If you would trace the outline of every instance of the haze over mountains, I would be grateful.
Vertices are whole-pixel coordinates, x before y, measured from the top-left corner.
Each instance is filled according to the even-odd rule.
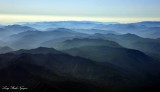
[[[160,84],[160,22],[156,21],[149,21],[134,23],[123,24],[114,22],[107,22],[109,23],[102,22],[80,21],[59,21],[55,22],[47,22],[17,23],[12,25],[0,26],[0,87],[5,85],[9,86],[14,85],[23,85],[30,89],[27,91],[42,92],[47,92],[50,90],[57,92],[134,92],[145,91],[147,90],[152,92],[155,90],[159,90]]]

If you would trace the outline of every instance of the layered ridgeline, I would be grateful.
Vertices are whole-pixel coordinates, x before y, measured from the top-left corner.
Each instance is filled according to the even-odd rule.
[[[126,73],[125,71],[121,70],[121,68],[111,65],[112,64],[103,65],[94,61],[79,57],[74,57],[49,48],[41,48],[43,47],[35,49],[29,50],[21,50],[5,54],[0,55],[1,64],[1,68],[0,73],[4,75],[0,75],[1,82],[0,84],[3,85],[17,85],[15,84],[23,85],[26,87],[28,87],[30,91],[36,91],[36,92],[44,90],[48,91],[51,89],[52,91],[65,92],[63,91],[70,92],[74,92],[72,91],[81,92],[90,92],[97,91],[95,92],[102,91],[102,92],[109,91],[126,90],[131,87],[134,83],[134,88],[136,88],[137,84],[135,81],[135,78],[131,78],[131,75]],[[123,81],[124,85],[120,85]],[[129,83],[131,85],[128,85],[128,81]]]
[[[45,92],[51,90],[57,92],[127,92],[150,91],[159,90],[160,80],[160,57],[160,29],[160,22],[144,22],[124,24],[118,23],[104,23],[100,22],[78,21],[61,21],[59,22],[47,22],[25,23],[21,23],[13,25],[6,25],[8,26],[1,25],[0,28],[0,86],[10,86],[15,85],[19,86],[23,85],[28,88],[28,91],[41,92]]]
[[[115,42],[110,41],[106,40],[98,39],[98,43],[97,40],[93,39],[72,39],[74,40],[65,41],[63,45],[64,47],[68,47],[68,44],[70,44],[72,48],[68,48],[65,50],[62,51],[64,52],[74,56],[78,56],[90,59],[96,61],[97,61],[104,64],[107,63],[107,64],[109,63],[114,65],[118,67],[120,67],[133,73],[136,73],[136,75],[143,75],[143,73],[149,73],[149,72],[154,74],[153,71],[157,71],[158,70],[159,72],[159,61],[155,59],[152,57],[148,56],[144,53],[140,51],[132,49],[128,49],[121,46]],[[93,41],[95,40],[95,44]],[[151,69],[152,71],[150,71]]]
[[[112,41],[100,39],[95,39],[83,38],[79,39],[81,38],[75,38],[71,40],[67,40],[59,42],[58,42],[55,44],[50,44],[53,42],[49,41],[51,42],[46,42],[45,41],[44,46],[49,47],[53,47],[60,50],[71,49],[72,48],[86,46],[104,46],[115,47],[119,47],[119,48],[123,46],[121,46],[117,43]]]
[[[8,45],[16,49],[29,49],[33,48],[38,47],[44,42],[52,40],[57,40],[61,41],[61,40],[63,41],[67,39],[70,39],[76,37],[85,37],[89,35],[73,31],[69,29],[61,28],[59,28],[51,31],[27,31],[12,35],[8,37],[6,42],[8,42]]]
[[[58,22],[45,22],[29,23],[24,23],[21,25],[26,26],[27,26],[35,28],[41,30],[46,30],[60,28],[65,28],[74,30],[80,32],[92,34],[95,33],[103,33],[103,34],[108,32],[113,33],[113,32],[120,33],[124,34],[129,33],[135,34],[144,37],[155,38],[159,38],[160,36],[160,31],[159,33],[160,27],[160,22],[158,21],[148,21],[133,23],[125,23],[125,24],[113,22],[98,22],[82,21],[60,21]]]
[[[159,73],[157,65],[158,64],[160,64],[153,61],[152,63],[151,58],[138,51],[137,52],[145,56],[147,61],[139,61],[135,62],[131,61],[128,61],[128,67],[119,66],[106,61],[105,63],[99,62],[94,61],[80,57],[71,56],[63,53],[54,49],[41,47],[40,48],[29,50],[21,50],[12,52],[5,54],[1,54],[0,57],[1,64],[0,65],[0,73],[1,73],[0,77],[1,81],[0,82],[1,86],[6,85],[17,85],[15,84],[23,85],[29,88],[29,91],[34,91],[38,92],[43,90],[48,91],[51,89],[53,91],[64,92],[74,92],[72,91],[81,92],[94,92],[92,91],[99,92],[104,92],[108,91],[113,92],[126,91],[130,91],[149,90],[154,89],[157,87],[155,86],[159,84]],[[137,73],[133,72],[130,68],[134,68],[139,70],[138,73]],[[135,63],[131,66],[129,66],[129,62],[130,64]],[[151,67],[147,69],[145,67]],[[143,73],[141,74],[137,74],[139,73]],[[146,88],[144,89],[141,88]]]
[[[89,37],[91,38],[94,39],[92,38],[97,39],[95,38],[101,39],[105,39],[109,40],[114,41],[127,48],[136,49],[144,52],[153,56],[153,55],[158,56],[160,55],[160,40],[158,39],[143,38],[139,36],[132,34],[128,33],[128,34],[121,35],[109,34],[95,34]]]

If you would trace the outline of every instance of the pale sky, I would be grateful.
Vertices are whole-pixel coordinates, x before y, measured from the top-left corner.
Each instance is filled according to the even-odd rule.
[[[84,20],[93,21],[114,22],[127,22],[148,21],[160,21],[160,0],[0,0],[0,23],[22,22],[45,21],[53,21],[80,20],[80,21]]]

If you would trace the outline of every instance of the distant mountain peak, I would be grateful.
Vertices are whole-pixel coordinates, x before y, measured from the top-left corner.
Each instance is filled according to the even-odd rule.
[[[29,28],[31,27],[19,25],[17,24],[13,24],[15,25],[8,25],[4,27],[7,28],[19,28],[22,27]]]
[[[18,31],[16,30],[20,31],[24,31],[33,30],[37,30],[31,27],[20,25],[15,24],[13,25],[8,25],[2,28],[13,31]]]
[[[57,30],[69,30],[71,29],[63,28],[57,28]]]
[[[71,30],[70,29],[64,28],[63,28],[58,28],[53,31],[62,32],[76,32]]]
[[[21,27],[21,25],[15,24],[11,25],[7,25],[6,27],[14,27],[12,26],[17,27]]]
[[[131,37],[133,37],[142,38],[136,35],[131,33],[128,33],[121,36]]]
[[[36,54],[50,54],[48,53],[57,54],[61,54],[63,52],[58,51],[53,48],[39,47],[38,48],[27,50],[23,49],[16,51],[10,53],[19,54],[25,53]]]
[[[61,49],[67,49],[79,47],[86,46],[106,46],[118,48],[122,48],[122,46],[121,46],[117,43],[113,41],[106,40],[102,39],[97,39],[85,38],[79,39],[81,38],[73,38],[75,39],[63,41],[61,45],[60,46]]]

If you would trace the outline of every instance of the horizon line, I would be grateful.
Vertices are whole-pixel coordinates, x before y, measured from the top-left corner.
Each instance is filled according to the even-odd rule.
[[[153,21],[155,20],[151,21],[153,20],[149,21],[151,20],[147,21],[143,21],[129,22],[120,22],[110,21],[104,22],[98,21],[94,21],[80,20],[70,20],[62,21],[64,20],[60,21],[42,21],[28,22],[19,22],[5,23],[1,23],[0,21],[0,25],[19,25],[25,23],[36,23],[49,22],[72,22],[70,21],[75,22],[91,22],[104,23],[109,23],[113,24],[111,23],[116,24],[130,24],[134,23],[147,22],[160,22],[160,21]]]
[[[86,21],[101,22],[110,22],[125,23],[133,23],[147,21],[160,21],[160,18],[145,18],[141,17],[137,18],[133,17],[134,18],[120,17],[92,17],[76,16],[60,16],[44,15],[27,15],[11,14],[0,14],[0,24],[9,24],[18,23],[27,22],[25,23],[29,22],[27,23],[32,22],[45,22],[60,21]]]

